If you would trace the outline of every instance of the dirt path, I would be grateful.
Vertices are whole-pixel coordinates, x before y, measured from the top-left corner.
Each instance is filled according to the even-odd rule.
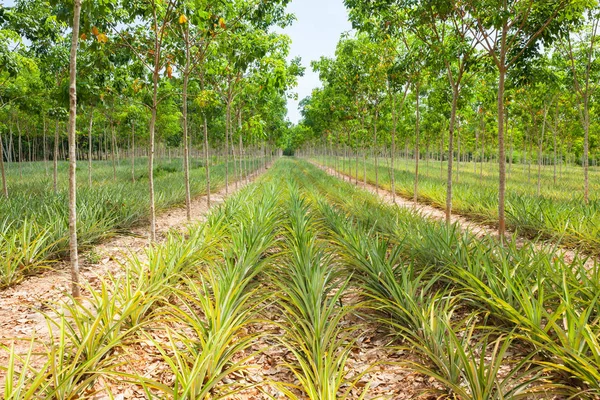
[[[46,321],[39,311],[48,310],[48,303],[59,303],[68,299],[70,288],[70,276],[67,262],[59,262],[50,270],[39,275],[28,278],[19,284],[0,292],[0,345],[10,346],[14,344],[16,353],[23,354],[29,349],[31,337],[37,337],[42,343],[49,333]],[[136,254],[143,260],[149,244],[149,225],[133,230],[132,235],[116,237],[95,247],[92,251],[81,255],[81,280],[95,286],[101,276],[119,271],[122,262],[126,261],[129,255]],[[174,208],[166,211],[157,216],[156,223],[158,242],[164,241],[167,233],[172,230],[183,230],[189,225],[203,220],[209,209],[206,203],[206,196],[201,196],[193,199],[191,206],[192,212],[192,221],[188,224],[185,207]],[[211,207],[221,204],[225,198],[225,187],[211,194]],[[229,195],[246,186],[246,183],[238,183],[236,190],[234,183],[230,183]],[[0,365],[6,365],[8,353],[0,348]],[[262,172],[256,172],[249,177],[252,183]]]
[[[397,194],[394,202],[394,197],[390,191],[380,188],[368,183],[366,185],[361,181],[359,184],[362,188],[380,197],[388,204],[395,204],[401,207],[411,209],[426,218],[441,221],[445,221],[446,216],[444,210],[425,204],[419,202],[415,204],[414,201],[405,198]],[[479,237],[488,236],[498,237],[497,229],[474,221],[460,215],[452,214],[451,219],[452,223],[457,223],[460,228],[469,231]],[[332,168],[323,166],[312,162],[310,163],[332,176],[338,177],[342,176],[344,180],[349,179],[351,184],[354,178],[344,173],[340,173]],[[560,247],[557,250],[567,263],[572,263],[574,259],[578,257],[578,253],[571,249]],[[555,246],[551,243],[544,244],[543,242],[533,243],[536,249],[542,251]],[[516,236],[517,245],[521,247],[525,245],[533,242],[529,239],[521,236]],[[586,260],[586,267],[591,268],[600,261],[596,259],[591,257]],[[515,235],[514,232],[507,231],[507,235]]]

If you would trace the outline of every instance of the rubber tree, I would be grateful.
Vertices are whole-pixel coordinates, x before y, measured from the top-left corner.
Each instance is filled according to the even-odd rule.
[[[132,55],[138,59],[150,76],[145,105],[149,108],[151,114],[148,131],[149,137],[148,161],[149,193],[150,241],[156,241],[156,215],[154,177],[155,140],[158,106],[165,96],[159,97],[159,87],[161,83],[161,75],[170,80],[173,76],[173,56],[166,47],[166,38],[177,22],[178,16],[177,12],[178,1],[174,0],[161,1],[155,0],[145,0],[138,2],[132,2],[123,0],[117,4],[123,15],[128,16],[120,23],[113,22],[111,29],[115,36],[114,40],[118,40],[125,46],[130,49]],[[168,93],[164,95],[169,96],[173,93]]]
[[[577,104],[582,127],[584,131],[583,156],[582,162],[584,173],[584,201],[589,204],[589,160],[590,116],[591,100],[597,91],[598,83],[597,68],[599,45],[600,10],[596,7],[590,8],[586,14],[586,22],[579,27],[571,30],[559,45],[568,62],[577,99]]]
[[[536,44],[541,41],[548,46],[563,33],[567,27],[581,19],[584,11],[593,5],[595,1],[552,0],[542,2],[534,0],[466,0],[458,4],[464,11],[464,15],[474,19],[475,23],[472,36],[487,53],[498,73],[497,98],[497,133],[499,174],[498,207],[498,230],[500,237],[504,238],[506,227],[505,209],[506,195],[506,157],[505,134],[505,93],[507,73],[525,58],[533,55],[540,49]]]
[[[186,216],[189,222],[191,218],[191,197],[189,171],[190,156],[189,143],[189,120],[188,111],[190,79],[198,72],[203,81],[209,47],[217,42],[221,33],[226,30],[228,26],[223,16],[227,14],[226,8],[233,7],[233,3],[218,3],[210,1],[189,0],[181,2],[178,9],[179,15],[177,21],[179,26],[177,44],[182,50],[175,59],[179,68],[182,80],[182,110],[183,116],[182,120],[183,136],[184,158],[183,164],[186,199]],[[210,170],[206,162],[207,174],[207,201],[210,206]],[[208,158],[207,148],[205,148],[206,158]]]

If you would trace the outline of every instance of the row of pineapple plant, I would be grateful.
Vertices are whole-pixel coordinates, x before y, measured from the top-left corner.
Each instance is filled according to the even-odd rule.
[[[567,262],[551,248],[540,249],[532,244],[518,247],[515,239],[504,244],[491,237],[480,238],[455,226],[449,227],[406,210],[384,204],[379,198],[330,176],[306,162],[282,159],[256,184],[248,186],[209,214],[207,220],[183,234],[172,233],[164,243],[150,248],[146,257],[131,258],[117,274],[103,277],[98,285],[87,287],[85,301],[57,304],[47,314],[51,337],[31,342],[31,353],[12,357],[5,368],[4,398],[86,398],[124,384],[136,385],[149,398],[199,399],[232,397],[254,386],[265,398],[318,399],[371,398],[370,385],[363,383],[370,369],[353,370],[349,361],[369,327],[384,327],[390,336],[389,347],[413,355],[399,360],[380,360],[432,377],[431,391],[442,398],[475,399],[546,398],[557,396],[593,399],[600,395],[600,325],[598,319],[598,267],[590,268],[583,257]],[[280,381],[264,378],[260,383],[236,379],[253,368],[258,353],[282,348],[290,355],[279,365],[290,372],[291,379]],[[154,378],[122,368],[129,362],[128,353],[141,342],[150,343],[152,353],[158,355],[168,378]],[[279,329],[250,329],[271,324]],[[166,332],[161,340],[156,334]]]

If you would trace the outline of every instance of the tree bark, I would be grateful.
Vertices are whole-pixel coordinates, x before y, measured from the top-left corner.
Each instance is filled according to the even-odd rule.
[[[539,198],[541,191],[541,171],[542,167],[543,147],[543,143],[545,132],[548,111],[547,107],[544,107],[543,113],[543,120],[541,134],[538,145],[538,168],[537,185],[536,194]]]
[[[499,191],[498,200],[499,198],[498,213],[499,221],[498,232],[501,240],[504,240],[505,230],[506,232],[505,209],[506,177],[506,162],[504,138],[504,100],[505,88],[506,66],[506,43],[507,37],[506,26],[503,31],[500,60],[499,75],[498,98],[498,123],[499,173]]]
[[[396,112],[396,96],[392,94],[392,147],[390,157],[390,181],[392,192],[392,202],[396,203],[396,172],[394,169],[394,158],[396,155],[396,131],[398,128],[398,118]]]
[[[46,141],[47,133],[47,123],[45,115],[44,114],[43,123],[43,154],[44,160],[45,172],[46,178],[48,175],[48,158],[47,139]]]
[[[22,156],[22,137],[20,125],[18,116],[14,119],[16,119],[16,123],[18,134],[18,155],[19,175],[22,180],[22,161],[23,163]]]
[[[189,156],[188,123],[188,103],[187,105],[189,80],[190,60],[189,31],[189,26],[186,26],[184,33],[186,45],[186,60],[184,69],[183,80],[182,98],[183,106],[183,134],[184,156],[184,174],[186,201],[186,216],[188,221],[191,221],[191,195],[189,175]]]
[[[8,189],[6,179],[4,161],[4,150],[2,140],[2,134],[0,134],[0,172],[2,180],[3,195],[7,200],[9,196],[8,193]]]
[[[413,199],[415,207],[416,207],[418,200],[418,192],[419,170],[419,160],[420,156],[419,151],[419,145],[420,123],[420,108],[419,110],[420,102],[420,82],[417,82],[416,87],[416,114],[415,137],[415,169],[414,188],[414,192]]]
[[[454,147],[454,135],[459,92],[457,87],[453,87],[453,95],[450,120],[449,131],[448,154],[447,179],[446,204],[446,223],[449,227],[451,223],[452,203],[453,189],[453,169]]]
[[[93,116],[94,110],[95,109],[91,108],[90,113],[89,127],[88,134],[88,183],[91,188],[92,185],[92,140],[93,120]]]
[[[78,298],[80,295],[77,232],[77,219],[76,198],[77,192],[76,169],[76,123],[77,101],[76,85],[77,71],[77,53],[79,34],[79,25],[81,5],[81,0],[74,0],[74,14],[72,38],[70,58],[70,79],[69,94],[70,102],[69,125],[69,228],[71,287],[73,298]]]
[[[378,160],[377,139],[377,127],[378,115],[378,111],[375,111],[374,130],[374,145],[375,167],[375,174],[376,180],[375,184],[376,188],[376,192],[378,195],[379,191],[379,187]]]
[[[555,186],[557,182],[557,165],[558,161],[557,156],[558,158],[557,151],[557,137],[559,122],[558,124],[559,110],[559,103],[557,100],[555,115],[553,135],[553,150],[554,154],[553,177],[553,182]]]
[[[131,142],[132,149],[131,160],[132,183],[135,183],[135,156],[136,158],[135,149],[135,121],[132,121]]]
[[[151,116],[149,126],[149,136],[148,173],[149,177],[150,213],[150,220],[151,224],[150,235],[150,239],[153,243],[156,239],[156,223],[155,200],[154,179],[153,170],[155,151],[155,130],[157,114],[158,98],[158,86],[160,63],[158,32],[155,32],[155,38],[153,82],[153,90],[151,112]],[[156,17],[154,19],[156,22]]]
[[[53,189],[55,194],[57,194],[58,172],[58,163],[59,139],[59,135],[60,125],[58,120],[57,119],[56,124],[56,125],[54,141],[53,164]]]
[[[226,110],[225,145],[225,194],[228,195],[229,189],[229,138],[231,119],[231,105],[230,96],[228,95]]]
[[[584,100],[584,139],[583,158],[584,180],[584,200],[586,204],[589,204],[589,139],[590,123],[589,100],[590,97],[588,88],[586,90],[586,94]]]
[[[210,197],[211,193],[210,182],[210,162],[208,138],[208,131],[207,118],[205,113],[203,116],[203,122],[204,144],[205,167],[206,181],[206,190],[207,206],[210,207],[211,203]]]
[[[114,123],[111,119],[110,123],[111,135],[111,157],[113,173],[113,180],[116,181],[116,170],[115,149],[115,132]]]

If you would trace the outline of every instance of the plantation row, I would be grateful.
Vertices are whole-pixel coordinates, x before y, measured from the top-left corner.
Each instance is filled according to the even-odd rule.
[[[553,239],[569,248],[578,248],[595,255],[600,254],[600,171],[590,170],[590,186],[592,190],[589,204],[585,203],[581,196],[574,195],[580,183],[581,168],[574,167],[566,168],[557,183],[553,183],[553,171],[540,172],[540,186],[536,185],[537,171],[531,176],[527,165],[514,165],[509,171],[508,191],[506,200],[507,226],[519,234],[535,238]],[[485,163],[462,163],[459,170],[455,171],[453,189],[453,209],[458,213],[480,222],[496,226],[498,222],[497,166]],[[355,183],[370,183],[386,190],[392,190],[392,170],[388,159],[361,158],[357,160],[342,157],[320,156],[310,156],[312,161],[336,170]],[[445,163],[428,160],[421,163],[418,184],[418,200],[442,209],[446,207],[446,192]],[[396,194],[414,200],[415,180],[413,161],[399,159],[394,167],[394,189]]]
[[[600,395],[600,358],[598,310],[598,268],[586,269],[582,258],[568,264],[549,250],[535,250],[533,243],[520,247],[509,240],[503,246],[493,237],[480,238],[397,207],[384,204],[379,198],[330,176],[305,161],[280,159],[258,183],[248,186],[210,213],[206,221],[191,228],[187,234],[170,234],[164,244],[149,248],[146,261],[133,257],[120,271],[86,287],[86,300],[56,306],[47,316],[51,337],[38,339],[45,344],[42,357],[13,357],[7,367],[5,390],[6,399],[90,397],[101,390],[116,394],[133,384],[144,397],[185,399],[220,398],[236,394],[264,398],[316,399],[372,398],[376,392],[368,383],[379,368],[388,362],[431,377],[423,387],[438,394],[460,399],[552,398],[556,394],[590,399]],[[369,369],[355,370],[362,340],[373,327],[383,328],[392,336],[388,346],[398,357],[380,360]],[[271,362],[290,373],[289,379],[277,380],[251,372],[263,354],[277,354],[280,349],[286,355]]]
[[[23,178],[18,177],[21,172],[15,167],[8,174],[12,194],[10,198],[0,201],[0,289],[18,283],[26,276],[35,273],[48,266],[56,259],[65,256],[68,249],[68,192],[66,186],[67,162],[58,164],[58,190],[56,194],[52,190],[53,182],[49,180],[42,163],[31,163],[24,168]],[[78,211],[78,230],[79,244],[84,250],[94,244],[115,234],[125,232],[136,225],[147,222],[148,216],[148,169],[138,168],[133,183],[131,168],[127,163],[116,166],[108,162],[94,162],[93,180],[91,187],[87,182],[79,184],[77,201]],[[186,197],[182,164],[180,160],[164,160],[156,165],[154,169],[157,207],[159,211],[184,203]],[[192,196],[207,194],[207,172],[202,163],[195,163],[190,170],[190,186]],[[225,163],[210,166],[210,190],[225,186]],[[235,179],[241,180],[264,166],[265,158],[247,160],[242,169],[237,167]],[[234,162],[229,162],[229,170],[234,171]]]

